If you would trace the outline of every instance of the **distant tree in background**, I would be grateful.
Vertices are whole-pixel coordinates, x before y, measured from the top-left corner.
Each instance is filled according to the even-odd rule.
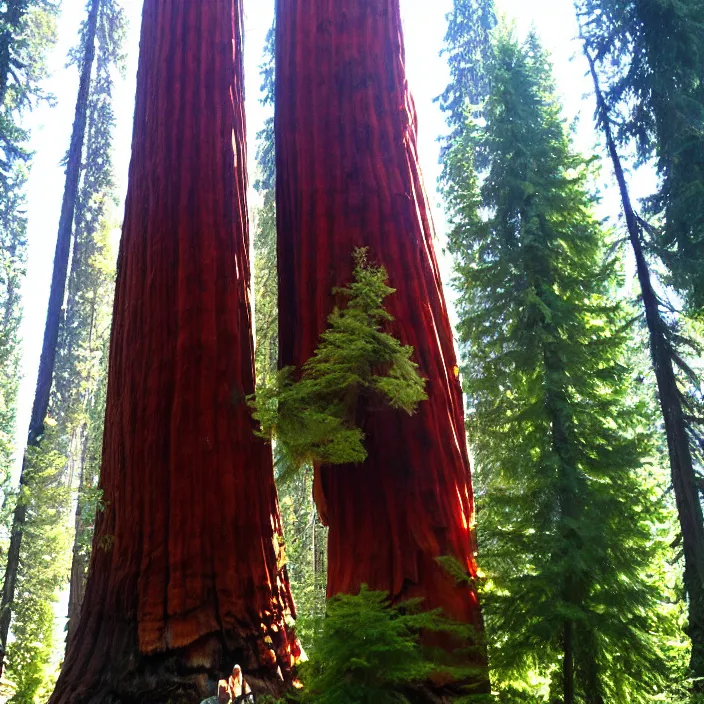
[[[69,254],[72,248],[75,262],[79,257],[82,243],[76,239],[74,225],[83,169],[83,155],[87,140],[89,102],[101,11],[108,0],[91,0],[87,5],[81,43],[73,58],[79,69],[80,79],[71,144],[66,160],[66,179],[42,354],[26,452],[20,479],[20,491],[13,516],[12,536],[4,580],[0,637],[6,644],[12,613],[16,612],[10,657],[14,657],[9,669],[10,676],[18,685],[15,701],[32,701],[40,687],[50,687],[52,678],[48,670],[53,648],[53,619],[37,631],[40,611],[52,613],[58,594],[67,577],[68,515],[71,509],[70,447],[64,435],[65,427],[56,427],[59,422],[64,423],[60,401],[51,392],[56,378],[57,360],[64,323],[63,307],[69,267]],[[79,388],[80,378],[71,380]],[[46,563],[39,570],[37,561]]]
[[[68,572],[70,543],[69,521],[71,502],[70,488],[65,481],[66,456],[52,448],[58,445],[54,427],[46,433],[41,447],[29,447],[27,456],[25,493],[27,506],[23,535],[20,565],[13,607],[12,635],[7,654],[7,677],[16,688],[11,699],[12,704],[33,704],[40,696],[44,702],[50,694],[58,672],[58,651],[55,635],[56,627],[55,609],[60,589],[65,585]]]
[[[497,22],[494,0],[454,0],[452,11],[447,16],[448,28],[446,33],[444,46],[441,55],[446,57],[449,67],[451,80],[445,90],[437,99],[449,125],[450,132],[445,141],[443,156],[450,144],[460,138],[465,130],[468,114],[477,112],[488,95],[490,88],[490,76],[487,68],[492,56],[492,43],[491,36]]]
[[[110,241],[117,202],[113,172],[112,140],[115,122],[113,100],[115,74],[123,70],[123,45],[126,23],[123,9],[117,0],[101,0],[98,17],[96,62],[89,99],[86,143],[81,180],[76,207],[72,257],[67,297],[58,344],[56,368],[50,413],[57,422],[68,461],[68,485],[77,487],[75,533],[70,582],[68,640],[72,637],[77,625],[85,586],[96,506],[100,459],[94,444],[101,444],[105,397],[106,355],[110,329],[114,283],[114,252]],[[75,62],[82,52],[86,38],[85,23]]]
[[[273,119],[275,80],[274,57],[274,46],[275,28],[271,27],[267,35],[260,71],[261,83],[260,103],[269,112],[262,128],[257,134],[255,189],[260,199],[258,206],[253,210],[253,222],[255,319],[256,337],[255,342],[257,383],[263,384],[276,372],[278,359],[278,292],[276,238],[275,167],[274,150],[274,124]]]
[[[22,115],[47,96],[41,85],[43,79],[47,77],[46,55],[49,48],[56,40],[56,16],[60,4],[59,0],[5,0],[0,8],[0,184],[5,187],[12,183],[14,167],[20,162],[27,162],[30,156],[26,150],[28,134],[21,124]]]
[[[646,702],[666,689],[677,654],[669,650],[677,635],[677,609],[667,583],[669,519],[661,493],[650,416],[627,360],[630,335],[626,311],[612,293],[618,281],[616,265],[607,255],[609,240],[594,214],[596,199],[589,192],[590,162],[574,153],[552,81],[549,61],[534,35],[520,45],[506,28],[501,28],[487,70],[490,88],[480,126],[470,119],[447,155],[445,188],[451,223],[449,246],[456,259],[455,285],[458,295],[459,330],[469,408],[468,428],[476,463],[480,563],[487,574],[484,596],[492,673],[505,694],[565,703]],[[474,171],[474,153],[484,154],[488,166],[480,187]]]
[[[49,49],[56,40],[56,3],[45,0],[7,0],[0,8],[0,489],[2,493],[0,513],[0,568],[4,568],[14,505],[14,493],[12,487],[12,469],[16,456],[15,439],[16,407],[20,373],[19,341],[17,337],[22,313],[20,290],[24,274],[26,254],[26,233],[25,188],[31,165],[31,155],[28,150],[29,133],[22,125],[22,116],[47,97],[40,84],[48,73],[46,58]]]
[[[19,331],[22,314],[20,287],[25,274],[26,246],[26,226],[25,199],[23,189],[27,169],[23,164],[16,167],[18,180],[5,184],[7,189],[0,189],[0,392],[0,490],[2,494],[0,512],[0,568],[4,567],[14,504],[12,474],[16,453],[16,423],[17,401],[21,370]]]

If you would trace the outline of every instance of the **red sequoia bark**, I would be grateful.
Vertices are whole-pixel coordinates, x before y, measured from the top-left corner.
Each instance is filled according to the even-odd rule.
[[[276,118],[280,304],[280,363],[301,366],[313,353],[335,301],[331,291],[351,281],[353,247],[369,246],[371,258],[385,267],[396,293],[387,300],[394,318],[393,333],[415,349],[415,357],[427,382],[429,398],[412,418],[398,411],[373,412],[366,420],[368,460],[360,467],[319,468],[316,495],[319,509],[330,526],[328,594],[357,592],[363,583],[399,598],[423,596],[428,607],[441,607],[452,617],[481,627],[480,611],[475,591],[457,583],[435,560],[444,554],[458,558],[472,576],[476,573],[471,480],[465,437],[462,398],[451,331],[433,244],[433,226],[418,164],[415,111],[406,84],[399,0],[277,0],[277,107]]]
[[[277,682],[277,666],[288,680],[295,641],[285,622],[293,607],[281,552],[281,528],[269,449],[255,435],[244,397],[253,391],[253,347],[251,335],[243,98],[241,6],[239,0],[144,0],[132,160],[118,271],[110,360],[102,472],[103,507],[97,521],[91,570],[80,622],[51,702],[198,702],[221,672],[239,661],[250,681]]]

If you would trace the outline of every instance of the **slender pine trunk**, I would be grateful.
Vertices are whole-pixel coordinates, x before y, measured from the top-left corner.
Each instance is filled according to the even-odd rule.
[[[545,410],[551,426],[552,450],[558,460],[558,492],[560,528],[565,554],[558,554],[559,559],[568,564],[567,570],[574,569],[575,560],[569,553],[578,549],[578,537],[573,526],[578,517],[577,487],[578,478],[570,452],[570,441],[567,419],[563,410],[569,407],[569,401],[563,388],[564,368],[560,357],[547,343],[543,349],[543,360],[547,392],[545,396]],[[562,640],[563,644],[563,704],[575,704],[575,630],[574,621],[566,619],[563,624]],[[577,607],[581,606],[577,575],[569,570],[564,576],[564,583],[561,597],[564,602]],[[549,337],[555,339],[558,333],[551,322],[547,321],[542,324]],[[543,287],[538,287],[536,291],[538,297],[547,303],[549,299]],[[524,221],[528,218],[523,212],[520,217]]]
[[[88,19],[86,50],[83,59],[74,121],[66,169],[66,177],[43,342],[34,401],[28,431],[27,448],[39,446],[44,430],[44,421],[48,408],[53,376],[62,306],[65,293],[75,207],[78,191],[83,147],[85,136],[90,82],[95,53],[95,41],[100,0],[93,0]],[[27,454],[25,450],[20,478],[20,489],[14,515],[0,607],[0,675],[3,668],[17,578],[22,537],[26,518]]]
[[[688,634],[692,642],[690,669],[692,677],[702,680],[695,686],[695,691],[704,691],[704,520],[687,427],[686,415],[675,373],[675,351],[667,334],[667,324],[662,316],[642,243],[642,225],[633,208],[621,161],[612,131],[608,107],[602,93],[595,63],[585,43],[584,52],[589,64],[596,95],[598,120],[601,124],[618,184],[630,242],[633,250],[649,336],[650,349],[666,432],[673,487],[682,534],[685,562],[684,583],[688,598],[689,621]]]
[[[558,457],[560,466],[559,477],[559,502],[560,520],[562,524],[563,537],[568,546],[575,541],[574,529],[564,527],[577,519],[576,501],[574,495],[576,480],[569,458],[567,433],[564,420],[558,408],[566,406],[566,399],[557,400],[548,396],[548,414],[551,419],[553,439],[553,449]],[[563,688],[564,704],[575,704],[575,645],[574,622],[566,619],[563,625]],[[565,582],[562,597],[564,602],[579,606],[575,576],[569,572],[565,577]],[[546,366],[550,375],[550,354],[545,354]],[[574,561],[568,561],[571,565]]]
[[[579,637],[579,653],[577,657],[579,664],[577,670],[576,678],[580,682],[583,693],[585,704],[605,704],[602,692],[602,688],[599,673],[599,664],[597,658],[597,652],[595,632],[582,628]]]

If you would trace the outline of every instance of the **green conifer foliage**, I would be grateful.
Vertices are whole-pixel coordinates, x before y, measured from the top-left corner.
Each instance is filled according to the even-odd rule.
[[[414,351],[383,330],[393,319],[383,306],[384,299],[395,291],[387,285],[387,274],[384,268],[371,265],[367,260],[367,249],[357,249],[354,254],[356,264],[352,283],[333,292],[347,305],[335,309],[328,319],[329,324],[314,354],[304,365],[299,380],[295,378],[296,370],[289,368],[281,370],[273,384],[258,391],[253,402],[255,419],[260,423],[262,436],[276,439],[297,467],[309,464],[344,464],[362,462],[366,457],[363,432],[356,421],[360,407],[370,408],[380,403],[412,414],[420,402],[426,399],[425,382],[418,374],[417,365],[410,359]]]
[[[659,216],[661,227],[652,228],[653,246],[670,269],[670,283],[685,296],[692,312],[701,314],[704,310],[704,2],[700,0],[578,0],[577,7],[587,45],[597,64],[606,99],[621,141],[634,140],[642,158],[655,157],[661,178],[661,187],[651,202],[651,214]]]
[[[618,101],[613,101],[613,89],[607,93],[602,87],[601,47],[595,41],[599,34],[587,12],[582,12],[580,33],[593,84],[596,101],[596,122],[605,139],[606,146],[618,187],[628,237],[634,257],[644,322],[647,330],[651,360],[668,449],[671,483],[681,530],[677,540],[682,544],[684,593],[688,610],[687,634],[691,642],[690,664],[686,679],[700,692],[704,691],[704,531],[700,487],[704,444],[702,438],[704,423],[701,407],[701,370],[696,357],[701,358],[701,334],[697,333],[695,323],[668,299],[668,292],[659,275],[657,254],[664,255],[661,247],[653,247],[652,237],[662,234],[637,214],[631,194],[618,139],[624,139],[624,126],[635,126],[632,120],[624,122]],[[666,22],[663,27],[668,35],[665,45],[673,38]],[[643,115],[642,129],[647,132],[647,115]],[[619,65],[613,56],[613,68],[616,72]],[[641,62],[642,56],[634,61],[637,67]]]
[[[321,523],[313,498],[313,469],[307,466],[298,471],[293,471],[279,455],[277,466],[277,480],[281,513],[285,528],[287,568],[296,604],[296,632],[306,650],[315,646],[321,636],[326,605],[327,569],[327,528]]]
[[[454,0],[452,11],[447,16],[448,28],[445,38],[445,47],[441,53],[447,57],[450,70],[451,82],[438,100],[452,130],[450,140],[456,139],[463,133],[467,120],[467,111],[476,110],[487,96],[490,88],[487,66],[491,58],[491,32],[496,25],[496,13],[493,0]]]
[[[13,506],[12,471],[15,455],[16,405],[20,374],[20,353],[18,336],[22,312],[21,308],[20,287],[25,274],[26,244],[26,219],[24,211],[24,196],[21,190],[26,167],[22,165],[17,168],[23,174],[3,192],[0,187],[0,490],[2,494],[0,514],[0,540],[1,550],[0,567],[4,564]]]
[[[421,641],[421,633],[437,632],[464,640],[468,635],[468,626],[454,623],[443,617],[439,611],[421,611],[420,600],[411,600],[391,605],[387,593],[371,591],[364,585],[358,595],[336,595],[327,602],[327,614],[322,626],[322,632],[309,662],[302,670],[304,686],[300,698],[302,704],[408,704],[420,700],[414,689],[422,690],[426,682],[443,672],[450,678],[463,673],[446,665],[443,651],[424,647]],[[479,702],[478,698],[472,699],[460,695],[456,701]]]
[[[46,59],[47,51],[56,40],[56,19],[59,3],[54,0],[5,0],[0,7],[0,186],[7,187],[18,175],[16,168],[19,162],[27,162],[30,156],[25,146],[29,136],[22,124],[22,115],[47,96],[40,85],[47,73]]]
[[[24,465],[30,469],[23,489],[28,515],[21,544],[17,591],[12,606],[12,633],[15,640],[8,653],[8,674],[17,686],[16,702],[31,702],[42,690],[48,696],[54,683],[63,642],[55,638],[54,615],[57,587],[65,587],[70,573],[69,636],[77,624],[85,582],[95,513],[99,498],[97,492],[105,397],[106,350],[109,333],[114,274],[114,258],[110,241],[115,200],[111,150],[114,121],[112,98],[115,71],[122,65],[121,45],[126,24],[121,7],[115,0],[99,0],[95,39],[90,38],[87,21],[82,25],[77,48],[71,52],[70,62],[81,68],[88,41],[95,41],[95,58],[88,95],[85,142],[72,231],[72,253],[66,299],[60,323],[47,425],[51,427],[38,447],[31,447]],[[70,548],[71,524],[69,519],[76,498],[75,539],[72,561]]]
[[[45,0],[8,0],[0,5],[0,489],[2,493],[0,517],[0,569],[4,566],[13,505],[11,470],[13,466],[16,449],[14,445],[16,406],[20,367],[18,333],[22,314],[20,288],[23,279],[26,255],[26,232],[25,187],[29,173],[30,155],[27,150],[28,133],[22,124],[23,115],[46,96],[41,88],[41,81],[47,74],[46,54],[56,39],[55,17],[57,8],[56,3]]]
[[[255,210],[254,251],[254,276],[256,341],[255,360],[258,385],[266,384],[275,376],[278,362],[278,295],[276,240],[276,211],[274,191],[267,189],[262,192],[263,200],[261,206]]]
[[[487,574],[484,600],[491,666],[508,702],[523,696],[570,703],[644,702],[665,688],[668,668],[667,637],[677,635],[665,580],[669,518],[658,494],[648,411],[636,390],[626,358],[630,327],[611,291],[618,280],[615,264],[607,258],[607,236],[593,214],[595,199],[589,192],[590,162],[574,153],[556,98],[547,57],[534,36],[520,45],[505,28],[498,33],[489,78],[492,88],[484,112],[486,127],[470,126],[448,155],[446,192],[452,225],[450,248],[457,259],[455,284],[459,297],[459,329],[470,412],[468,426],[475,456],[481,565]],[[490,164],[479,189],[472,165],[477,149],[487,155]]]
[[[55,609],[60,590],[65,586],[69,563],[70,534],[67,529],[70,507],[70,489],[63,480],[67,457],[54,450],[49,451],[45,448],[30,448],[30,474],[22,491],[28,494],[24,498],[28,507],[23,544],[21,568],[19,572],[13,612],[12,632],[15,639],[8,645],[7,676],[16,689],[11,700],[12,704],[34,704],[38,697],[48,698],[57,674],[57,661],[52,662],[56,644]],[[47,434],[48,444],[56,445],[55,426]]]

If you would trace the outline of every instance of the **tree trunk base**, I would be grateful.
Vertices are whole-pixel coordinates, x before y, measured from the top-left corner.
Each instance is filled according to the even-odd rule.
[[[284,681],[275,666],[253,666],[252,661],[253,651],[250,643],[244,642],[235,647],[226,647],[220,634],[210,634],[188,648],[162,654],[148,655],[129,653],[121,658],[122,662],[117,667],[114,659],[88,679],[75,667],[63,672],[51,699],[51,704],[198,704],[207,698],[216,695],[218,680],[228,677],[235,663],[240,663],[247,681],[255,694],[267,694],[278,698],[291,684]]]

